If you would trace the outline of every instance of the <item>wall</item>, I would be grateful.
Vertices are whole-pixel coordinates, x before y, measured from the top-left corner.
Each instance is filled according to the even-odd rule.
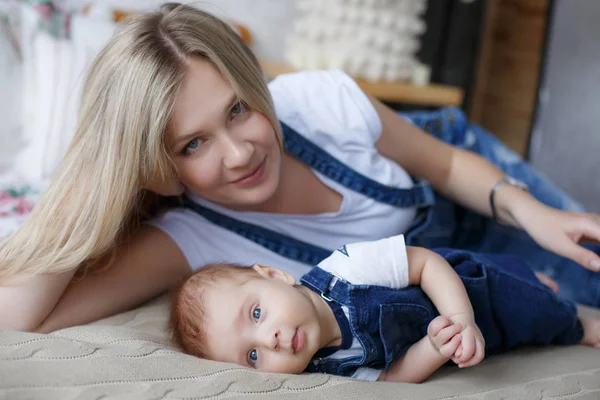
[[[600,35],[600,2],[596,0],[578,0],[575,5],[571,0],[555,0],[549,39],[548,53],[542,86],[539,111],[533,132],[531,154],[531,160],[533,164],[592,211],[600,213],[600,181],[598,177],[600,170],[600,114],[599,110],[600,76],[597,69],[600,64],[600,43],[597,39]]]
[[[296,2],[292,0],[214,0],[188,2],[220,16],[246,25],[252,33],[254,41],[253,49],[259,56],[276,60],[282,60],[287,33],[292,24]],[[38,125],[48,125],[40,129],[52,128],[53,131],[61,131],[61,127],[51,127],[46,123],[48,119],[38,118],[20,118],[21,112],[19,99],[21,91],[18,72],[11,69],[16,61],[9,50],[8,42],[0,30],[0,118],[3,122],[0,126],[0,171],[4,170],[13,160],[17,149],[23,148],[23,135],[19,133],[36,131],[38,135],[42,134]],[[125,10],[155,9],[164,0],[97,0],[93,4]],[[88,36],[83,41],[97,49],[107,38],[106,29],[96,30],[93,23],[86,26]],[[73,0],[69,2],[75,7],[88,3],[88,0]],[[37,110],[36,115],[41,108],[48,113],[52,112],[52,106],[31,107]],[[26,151],[21,153],[21,159],[32,157]],[[40,147],[44,147],[45,137],[37,141]],[[21,129],[21,120],[28,120],[26,127]],[[67,93],[75,93],[74,88],[64,88]],[[38,96],[33,100],[39,103],[42,99]],[[70,114],[64,118],[71,119]]]
[[[223,18],[230,18],[248,27],[252,33],[255,40],[254,51],[260,56],[282,61],[286,35],[293,19],[295,7],[295,0],[220,0],[186,1],[182,3],[190,3],[199,8],[206,10]],[[96,0],[93,4],[102,4],[118,9],[130,10],[151,9],[165,2],[164,0]],[[88,4],[90,0],[77,0]]]

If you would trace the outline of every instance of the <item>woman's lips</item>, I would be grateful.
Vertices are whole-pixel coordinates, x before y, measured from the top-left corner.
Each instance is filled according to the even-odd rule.
[[[266,163],[266,156],[256,169],[248,175],[237,180],[232,183],[245,186],[251,185],[255,183],[261,179],[264,174]]]

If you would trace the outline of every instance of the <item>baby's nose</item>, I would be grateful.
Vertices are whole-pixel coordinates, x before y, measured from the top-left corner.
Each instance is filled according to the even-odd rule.
[[[274,334],[270,335],[269,340],[268,347],[273,350],[279,350],[279,331],[276,331]]]

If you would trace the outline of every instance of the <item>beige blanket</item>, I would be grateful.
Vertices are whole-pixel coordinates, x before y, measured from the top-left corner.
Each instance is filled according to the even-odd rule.
[[[66,329],[47,335],[0,331],[0,399],[206,399],[236,398],[255,399],[388,399],[531,399],[600,399],[600,350],[579,346],[555,348],[524,348],[506,355],[491,357],[477,367],[461,370],[455,367],[444,367],[424,384],[365,383],[343,378],[317,374],[308,374],[297,376],[259,373],[234,365],[206,361],[182,354],[169,346],[165,329],[167,310],[164,295],[137,309],[84,326]],[[583,310],[587,314],[600,315],[597,311]]]

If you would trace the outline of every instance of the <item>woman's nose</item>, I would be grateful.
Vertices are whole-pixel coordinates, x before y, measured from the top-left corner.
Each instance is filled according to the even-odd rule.
[[[229,133],[223,136],[223,161],[225,166],[230,169],[233,169],[247,166],[252,158],[254,147],[250,142],[243,139],[234,134]]]

